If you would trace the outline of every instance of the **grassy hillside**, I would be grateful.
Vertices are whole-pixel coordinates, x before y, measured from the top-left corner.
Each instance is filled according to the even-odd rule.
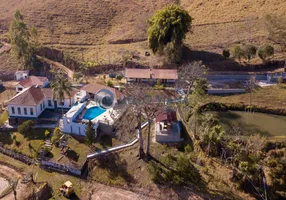
[[[8,30],[10,20],[15,10],[18,9],[25,15],[30,26],[35,25],[38,29],[40,33],[40,39],[44,44],[49,45],[50,39],[47,23],[47,15],[51,13],[54,17],[54,23],[55,31],[53,42],[55,47],[79,56],[83,55],[85,60],[90,60],[97,61],[102,63],[117,62],[121,60],[123,55],[126,51],[137,51],[141,62],[148,64],[159,64],[161,60],[152,56],[148,58],[144,57],[144,53],[147,49],[146,33],[147,25],[146,20],[158,9],[169,3],[178,3],[189,12],[194,19],[193,34],[189,34],[186,40],[186,44],[191,48],[195,50],[199,50],[210,51],[216,53],[221,53],[222,49],[226,47],[231,48],[234,43],[238,42],[242,43],[247,41],[256,44],[261,44],[268,43],[267,38],[267,31],[265,30],[263,18],[266,14],[272,14],[286,16],[286,11],[285,2],[280,0],[242,0],[238,1],[230,0],[139,0],[96,0],[92,1],[86,0],[64,0],[60,1],[54,0],[0,0],[0,34],[5,34]],[[280,46],[276,46],[277,53],[279,59],[283,59],[285,54],[281,54]]]

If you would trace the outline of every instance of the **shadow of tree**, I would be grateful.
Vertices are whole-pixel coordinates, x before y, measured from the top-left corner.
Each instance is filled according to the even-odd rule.
[[[7,132],[2,132],[1,134],[0,132],[1,142],[3,145],[10,145],[14,142],[12,137],[13,133]]]
[[[114,154],[110,154],[107,156],[101,157],[97,159],[97,161],[96,165],[97,165],[101,168],[106,169],[108,172],[109,179],[114,180],[121,178],[125,181],[127,185],[131,185],[129,184],[134,183],[134,179],[128,172],[127,168],[127,164],[126,160],[122,160],[118,154],[116,153],[112,153]]]
[[[73,150],[72,149],[68,149],[66,152],[66,154],[67,158],[68,158],[76,162],[79,160],[79,154]]]

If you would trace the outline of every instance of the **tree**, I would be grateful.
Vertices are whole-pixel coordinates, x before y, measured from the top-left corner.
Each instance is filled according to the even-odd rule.
[[[249,61],[256,56],[257,50],[257,48],[253,45],[246,45],[244,49],[245,55],[247,57],[248,61]]]
[[[179,77],[178,86],[181,87],[187,87],[187,95],[189,95],[192,87],[194,86],[195,81],[206,76],[207,71],[205,66],[202,63],[202,61],[194,61],[196,62],[188,63],[179,68]]]
[[[63,113],[63,105],[61,105],[65,98],[65,95],[67,95],[70,99],[71,97],[72,86],[66,74],[61,70],[59,70],[56,74],[54,79],[51,83],[52,93],[52,97],[53,101],[57,99],[62,108],[62,115]]]
[[[148,38],[149,46],[153,53],[158,53],[156,52],[162,53],[167,45],[170,45],[169,48],[175,50],[178,52],[186,35],[186,33],[190,31],[191,27],[192,19],[188,12],[184,10],[177,5],[169,5],[158,11],[148,20],[149,27],[147,32]]]
[[[151,124],[159,108],[160,102],[157,102],[152,93],[152,88],[148,86],[144,85],[136,84],[132,84],[134,85],[129,85],[126,89],[130,101],[128,103],[132,109],[135,116],[136,116],[138,125],[137,128],[137,132],[139,139],[139,158],[141,159],[145,158],[145,154],[143,144],[142,130],[141,129],[142,117],[144,117],[148,122],[147,148],[146,151],[147,158],[150,158],[150,151],[151,129]]]
[[[206,78],[202,78],[197,80],[196,79],[194,86],[195,89],[194,92],[195,95],[200,98],[205,96],[207,92],[208,87],[207,84],[207,80]]]
[[[233,50],[233,55],[234,59],[238,59],[239,61],[239,63],[241,63],[241,59],[245,57],[245,51],[238,45],[236,45]]]
[[[230,57],[230,51],[228,49],[224,49],[222,55],[223,53],[224,58],[227,59]]]
[[[10,25],[9,34],[11,42],[12,48],[12,50],[18,59],[22,62],[25,67],[31,67],[34,65],[35,59],[35,47],[33,43],[29,41],[30,34],[28,30],[27,26],[24,22],[24,16],[17,10],[14,15],[14,17]]]
[[[50,35],[50,40],[51,48],[53,48],[53,38],[55,29],[54,28],[54,18],[52,14],[48,14],[47,17],[48,27]]]
[[[86,128],[86,144],[91,145],[92,145],[92,144],[94,141],[96,137],[96,135],[95,131],[93,127],[93,123],[91,121],[90,119]]]
[[[34,123],[32,120],[30,120],[23,122],[18,128],[18,132],[25,136],[26,137],[32,134],[33,133],[33,129]]]
[[[270,57],[274,55],[274,47],[270,46],[272,45],[267,45],[262,47],[261,47],[258,52],[258,56],[263,60],[264,63],[266,61],[268,57]]]
[[[59,141],[62,135],[62,133],[59,127],[56,127],[54,130],[53,135],[51,139],[51,142],[57,146],[57,144]]]
[[[251,107],[252,105],[252,94],[256,86],[256,77],[257,76],[253,75],[249,77],[251,78],[246,82],[246,89],[249,93],[249,102]]]

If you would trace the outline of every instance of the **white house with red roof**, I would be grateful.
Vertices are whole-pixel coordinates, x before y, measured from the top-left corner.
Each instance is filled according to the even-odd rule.
[[[36,86],[42,88],[44,88],[48,86],[49,85],[49,81],[47,77],[35,76],[31,76],[27,78],[20,81],[16,86],[16,92],[20,92],[24,90],[26,88],[28,88],[32,86]]]
[[[149,82],[156,83],[158,79],[159,80],[160,80],[162,84],[167,83],[171,83],[175,84],[178,79],[178,75],[177,70],[173,69],[146,69],[130,68],[126,68],[125,71],[125,77],[128,83],[129,82],[137,82],[141,83],[144,82]]]
[[[60,102],[52,99],[52,89],[48,88],[44,88],[33,86],[32,87],[26,88],[22,91],[16,95],[6,103],[7,107],[8,107],[9,121],[12,125],[25,119],[34,119],[38,118],[45,109],[67,108],[71,108],[71,107],[77,100],[77,96],[78,90],[71,91],[71,98],[66,93],[65,96],[64,101]]]
[[[183,138],[181,138],[181,133],[180,124],[178,120],[177,121],[176,112],[173,110],[169,109],[165,109],[157,113],[155,123],[155,137],[157,142],[162,143],[180,142],[183,141]]]

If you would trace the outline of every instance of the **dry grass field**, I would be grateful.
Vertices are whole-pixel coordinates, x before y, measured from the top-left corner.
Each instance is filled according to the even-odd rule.
[[[83,54],[84,60],[95,61],[102,63],[115,63],[120,62],[125,51],[137,51],[141,62],[151,65],[161,63],[160,59],[154,59],[153,56],[146,58],[143,53],[148,50],[146,38],[147,20],[155,11],[170,3],[178,3],[189,12],[194,19],[193,24],[193,33],[189,34],[185,42],[192,50],[209,51],[216,53],[220,53],[224,47],[230,48],[236,42],[245,43],[264,44],[269,42],[267,39],[267,32],[265,28],[263,19],[266,14],[274,14],[280,16],[285,16],[286,11],[285,0],[242,0],[238,1],[230,0],[160,0],[156,1],[152,0],[131,0],[98,0],[92,1],[84,0],[80,1],[74,0],[65,0],[61,1],[51,0],[14,0],[8,1],[4,0],[0,0],[0,34],[4,34],[8,32],[9,23],[16,9],[19,9],[26,17],[26,19],[30,26],[35,25],[39,31],[40,35],[39,38],[43,44],[50,45],[50,36],[48,26],[47,15],[50,14],[54,16],[54,26],[55,30],[53,41],[55,47],[79,56]],[[285,54],[281,54],[280,46],[276,46],[277,56],[280,59],[285,58]]]

